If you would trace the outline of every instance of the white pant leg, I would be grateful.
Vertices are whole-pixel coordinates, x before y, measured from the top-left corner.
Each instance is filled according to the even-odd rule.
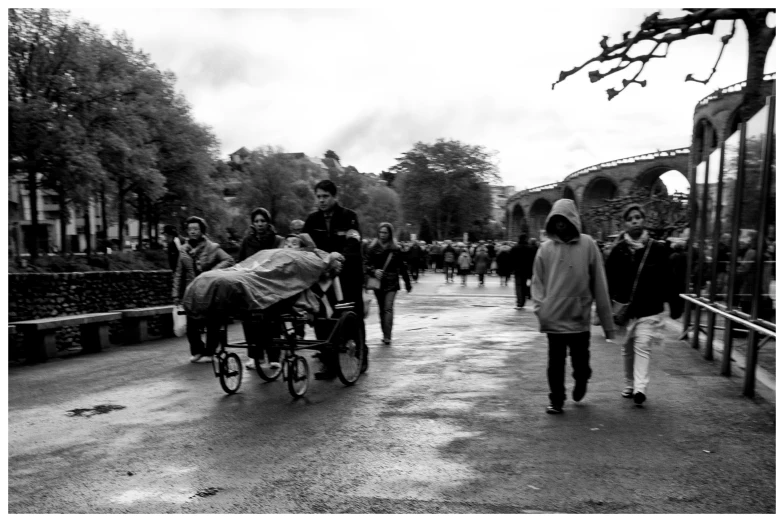
[[[624,389],[633,389],[634,385],[634,377],[633,373],[634,367],[634,351],[633,347],[634,339],[632,335],[635,330],[632,328],[625,332],[625,336],[621,348],[621,353],[623,358],[625,383]],[[622,330],[626,330],[626,327],[621,327]]]
[[[634,354],[633,373],[634,382],[633,387],[635,393],[640,392],[645,395],[649,381],[649,368],[651,355],[653,348],[661,343],[661,328],[662,320],[660,316],[656,315],[642,318],[637,320],[631,329],[629,335]]]

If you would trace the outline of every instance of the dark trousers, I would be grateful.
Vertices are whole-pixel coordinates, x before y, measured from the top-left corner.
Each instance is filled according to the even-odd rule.
[[[187,317],[186,335],[189,342],[191,355],[195,355],[212,356],[216,351],[220,343],[220,329],[221,325],[220,321],[210,320],[198,320],[191,317]],[[202,338],[202,329],[206,329],[206,346]]]
[[[519,307],[525,306],[525,302],[529,292],[529,288],[526,284],[527,278],[521,275],[515,274],[514,276],[515,282],[515,286],[517,305]]]
[[[420,269],[419,262],[418,260],[415,260],[411,262],[410,267],[410,274],[414,282],[418,281],[418,278]]]
[[[273,331],[276,325],[269,321],[265,321],[260,318],[258,319],[247,320],[242,322],[243,329],[248,348],[248,357],[251,359],[264,356],[262,350],[266,350],[269,362],[274,362],[279,360],[280,356],[280,349],[274,346],[273,337],[278,337],[278,330]]]
[[[455,263],[444,263],[444,267],[445,279],[447,281],[454,278]]]
[[[590,332],[582,332],[578,333],[556,334],[548,334],[548,363],[547,374],[550,391],[549,397],[552,405],[559,407],[563,405],[566,397],[564,382],[566,353],[568,347],[573,371],[572,375],[576,382],[588,381],[592,373],[590,366],[590,353],[589,349],[590,341]]]
[[[396,290],[385,291],[379,290],[374,290],[379,310],[379,315],[383,337],[383,338],[391,341],[394,316],[394,301],[396,294]]]

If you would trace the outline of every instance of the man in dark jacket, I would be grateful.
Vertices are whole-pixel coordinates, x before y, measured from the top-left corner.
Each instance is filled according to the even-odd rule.
[[[307,217],[302,232],[309,234],[318,248],[329,253],[333,252],[344,253],[347,239],[346,235],[349,230],[360,230],[357,214],[352,210],[342,207],[337,200],[337,186],[330,180],[321,180],[314,188],[317,201],[318,209]]]
[[[526,233],[520,234],[518,244],[511,248],[511,263],[515,280],[516,300],[516,309],[522,309],[525,305],[526,298],[530,295],[529,287],[527,281],[532,278],[533,264],[537,249],[529,244]]]
[[[357,215],[353,210],[341,206],[336,199],[338,188],[332,180],[322,180],[316,184],[314,188],[318,209],[307,217],[302,232],[310,235],[318,248],[327,252],[337,252],[343,254],[347,258],[355,258],[357,254],[354,250],[360,247],[352,244],[352,248],[347,249],[350,231],[360,231],[360,226]],[[364,278],[364,269],[360,266],[358,270],[352,268],[348,270],[341,270],[339,278],[341,285],[344,289],[353,289],[358,285],[362,286]],[[362,299],[355,303],[355,309],[362,324],[361,328],[364,334],[364,314],[362,308]],[[315,377],[320,380],[334,377],[334,370],[326,367],[325,371],[316,373]],[[366,356],[363,365],[367,365]]]

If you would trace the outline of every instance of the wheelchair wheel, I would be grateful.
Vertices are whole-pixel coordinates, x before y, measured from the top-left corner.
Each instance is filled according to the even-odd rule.
[[[340,319],[336,333],[337,337],[333,342],[333,348],[335,355],[337,374],[341,382],[347,386],[353,385],[358,379],[361,373],[362,357],[362,342],[360,325],[359,320],[354,312],[347,312]]]
[[[271,361],[269,359],[265,349],[261,358],[257,357],[254,360],[257,372],[260,378],[267,382],[271,382],[277,379],[282,374],[282,365],[280,362],[281,357],[279,356],[277,361]],[[271,368],[269,364],[273,362],[276,362],[280,365],[276,368]]]
[[[283,363],[288,365],[286,375],[289,392],[295,398],[303,397],[307,391],[309,384],[309,370],[307,360],[301,356],[296,356],[288,360]]]
[[[233,394],[237,392],[241,385],[243,372],[243,368],[239,356],[234,353],[229,353],[221,360],[220,367],[220,373],[219,378],[221,386],[227,394]]]

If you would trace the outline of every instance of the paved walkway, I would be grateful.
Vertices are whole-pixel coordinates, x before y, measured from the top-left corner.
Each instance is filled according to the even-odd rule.
[[[349,389],[336,381],[313,381],[305,399],[292,401],[281,382],[266,384],[248,371],[240,393],[228,397],[221,390],[208,365],[189,364],[186,339],[167,339],[8,370],[8,511],[15,513],[776,513],[775,403],[741,396],[742,380],[719,376],[718,362],[705,361],[696,351],[671,336],[654,354],[649,399],[641,409],[621,397],[622,365],[618,345],[605,342],[598,328],[592,335],[591,362],[594,372],[583,402],[567,401],[564,415],[547,415],[546,343],[530,310],[515,310],[510,296],[465,299],[459,294],[424,295],[429,283],[423,282],[398,297],[393,345],[383,346],[375,308],[366,325],[371,354],[370,371]],[[241,335],[239,325],[232,326],[231,338]]]

